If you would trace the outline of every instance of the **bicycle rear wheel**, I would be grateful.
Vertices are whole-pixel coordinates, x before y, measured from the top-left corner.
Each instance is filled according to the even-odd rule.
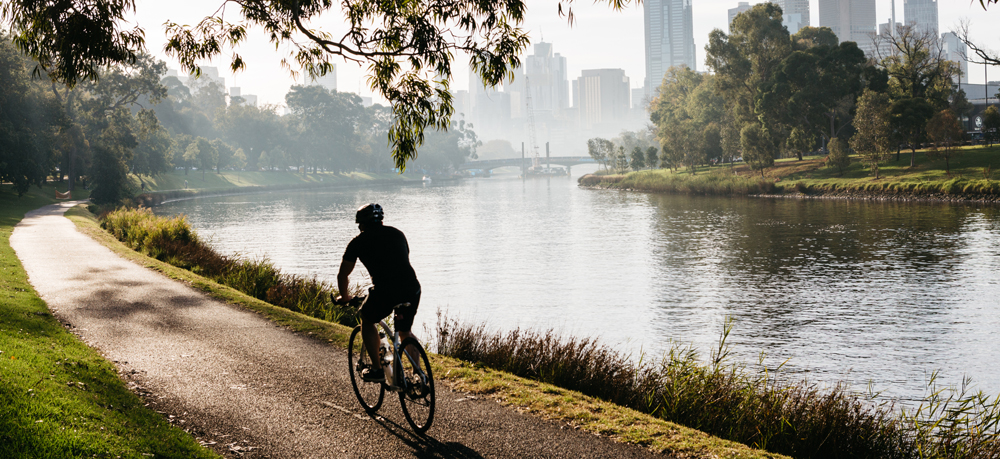
[[[360,403],[369,414],[378,410],[383,401],[385,389],[384,384],[380,382],[367,382],[362,379],[362,371],[373,367],[371,360],[365,348],[360,325],[355,327],[349,338],[348,359],[350,378],[355,393]]]
[[[435,405],[435,394],[433,376],[427,355],[423,348],[417,340],[411,337],[404,340],[401,344],[400,361],[396,368],[401,378],[396,379],[401,385],[405,384],[403,391],[399,392],[399,396],[403,411],[406,419],[416,432],[421,434],[427,431],[433,420]],[[411,350],[408,356],[406,350]]]

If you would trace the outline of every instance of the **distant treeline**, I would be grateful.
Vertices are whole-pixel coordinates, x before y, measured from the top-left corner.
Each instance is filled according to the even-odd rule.
[[[390,108],[379,105],[364,107],[358,95],[328,90],[320,86],[293,86],[285,97],[286,115],[276,105],[253,106],[236,96],[227,98],[225,88],[206,78],[195,79],[189,88],[176,77],[165,77],[166,65],[146,55],[129,65],[99,69],[97,79],[68,87],[49,80],[46,70],[20,53],[6,36],[0,35],[0,183],[13,183],[18,194],[49,179],[66,183],[69,190],[80,184],[92,188],[91,199],[103,203],[119,202],[135,193],[128,175],[151,176],[179,168],[218,172],[224,169],[253,170],[297,170],[301,172],[391,171],[395,168],[387,142],[393,114]],[[457,120],[448,131],[428,131],[418,157],[408,165],[416,170],[440,171],[474,156],[479,142],[470,124]]]

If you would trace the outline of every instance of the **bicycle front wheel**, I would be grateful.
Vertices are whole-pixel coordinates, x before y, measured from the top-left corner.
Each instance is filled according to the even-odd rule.
[[[383,401],[385,389],[384,384],[380,382],[367,382],[362,379],[362,372],[367,369],[374,368],[368,353],[365,349],[360,325],[355,327],[349,338],[348,355],[348,363],[351,382],[355,393],[360,403],[369,414],[378,410]]]
[[[427,355],[423,348],[417,340],[411,337],[404,340],[401,344],[401,357],[397,369],[401,378],[396,379],[404,387],[399,396],[403,411],[406,419],[416,432],[421,434],[427,431],[433,420],[435,405],[435,394],[433,376]]]

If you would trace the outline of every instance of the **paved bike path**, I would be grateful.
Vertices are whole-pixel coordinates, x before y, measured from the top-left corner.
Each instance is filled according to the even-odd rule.
[[[76,203],[60,203],[29,212],[9,240],[28,273],[30,282],[60,320],[71,325],[73,332],[109,359],[116,362],[128,381],[153,407],[221,453],[231,457],[308,458],[345,457],[430,457],[453,458],[502,457],[653,457],[648,451],[507,409],[492,400],[471,397],[438,384],[437,405],[434,423],[424,438],[414,435],[405,421],[395,394],[388,393],[377,418],[366,416],[351,390],[344,350],[278,326],[256,314],[213,299],[191,287],[126,260],[76,230],[75,225],[62,214]]]

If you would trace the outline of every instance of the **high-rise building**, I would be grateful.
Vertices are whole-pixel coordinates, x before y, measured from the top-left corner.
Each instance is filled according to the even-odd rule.
[[[736,16],[739,14],[749,10],[752,8],[749,2],[739,2],[737,7],[735,8],[728,9],[728,24],[731,25]]]
[[[938,37],[938,4],[937,0],[904,0],[904,24],[913,28],[919,32],[928,34],[934,37]]]
[[[647,93],[654,94],[658,89],[667,70],[673,66],[685,65],[691,69],[696,71],[696,53],[693,30],[692,0],[647,0],[643,2],[644,14],[646,73],[644,85],[647,89]]]
[[[619,124],[627,120],[630,110],[630,85],[629,80],[623,69],[595,69],[593,70],[583,70],[575,85],[576,89],[581,128],[585,130],[591,130],[597,133],[617,133]]]
[[[828,27],[832,30],[841,42],[850,41],[857,43],[858,47],[870,56],[874,51],[872,36],[876,31],[876,13],[875,0],[819,0],[819,27]]]
[[[954,83],[968,84],[968,62],[967,58],[968,52],[967,47],[954,32],[947,32],[941,35],[941,42],[946,59],[958,63],[961,69],[961,76],[956,75],[954,78]]]
[[[533,110],[538,111],[556,113],[569,107],[569,84],[567,74],[566,58],[557,53],[553,54],[552,43],[540,42],[534,45],[534,54],[526,57],[524,61],[524,71],[526,86],[525,91],[530,92]]]
[[[788,30],[790,34],[796,34],[800,29],[810,25],[810,17],[809,0],[772,0],[772,2],[779,6],[783,12],[783,19],[782,23]]]
[[[226,86],[224,77],[220,77],[218,68],[209,66],[200,67],[201,72],[201,76],[196,78],[194,74],[189,75],[185,84],[189,88],[194,92],[199,88],[214,82],[224,94]]]
[[[334,64],[333,68],[323,76],[316,76],[314,77],[307,74],[304,76],[307,86],[317,85],[323,87],[330,91],[337,91],[337,78],[336,65]]]

